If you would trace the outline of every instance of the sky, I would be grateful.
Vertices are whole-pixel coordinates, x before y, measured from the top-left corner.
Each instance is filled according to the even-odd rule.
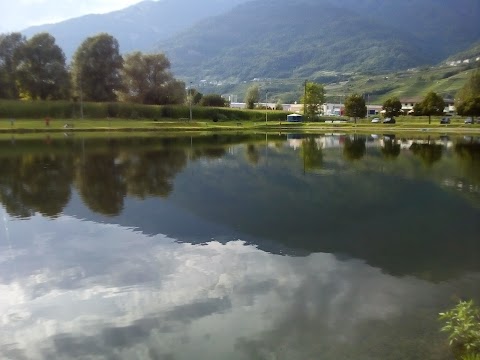
[[[31,26],[59,22],[71,18],[94,13],[105,13],[121,9],[140,2],[142,0],[2,0],[0,7],[0,32],[3,33],[15,31],[19,31]]]

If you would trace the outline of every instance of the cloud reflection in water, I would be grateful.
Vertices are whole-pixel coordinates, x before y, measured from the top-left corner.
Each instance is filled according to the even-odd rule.
[[[459,286],[471,287],[480,276],[473,274],[468,281],[435,284],[411,277],[395,278],[358,260],[340,260],[330,254],[318,253],[303,257],[291,257],[269,254],[235,239],[226,243],[210,242],[204,245],[181,243],[161,235],[147,236],[135,230],[112,225],[87,222],[64,216],[54,221],[35,216],[28,221],[9,221],[10,243],[0,242],[0,357],[16,359],[195,359],[310,358],[341,359],[355,353],[358,359],[397,358],[391,347],[408,345],[417,350],[427,342],[435,343],[432,349],[422,350],[426,358],[447,356],[435,322],[436,312]]]

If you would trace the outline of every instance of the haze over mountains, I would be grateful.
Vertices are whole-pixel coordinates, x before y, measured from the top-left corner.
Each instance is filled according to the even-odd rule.
[[[177,76],[192,79],[229,79],[233,81],[249,80],[256,77],[287,78],[316,77],[323,71],[364,72],[392,71],[436,63],[467,49],[480,40],[480,27],[477,22],[480,15],[480,1],[476,0],[290,0],[205,0],[201,2],[190,0],[164,0],[159,2],[145,1],[123,10],[101,15],[89,15],[55,24],[33,27],[22,32],[28,36],[43,31],[50,31],[69,58],[86,37],[101,32],[107,32],[118,38],[123,53],[135,50],[167,52]]]

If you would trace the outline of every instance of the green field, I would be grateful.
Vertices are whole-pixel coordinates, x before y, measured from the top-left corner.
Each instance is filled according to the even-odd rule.
[[[126,119],[98,119],[92,120],[50,119],[48,125],[42,120],[33,120],[27,119],[11,121],[7,119],[0,120],[0,133],[6,134],[51,133],[98,132],[166,132],[171,133],[175,132],[222,131],[248,132],[263,131],[293,131],[306,132],[342,130],[376,132],[397,132],[416,131],[475,133],[480,133],[480,124],[470,125],[464,124],[464,119],[460,117],[452,117],[451,124],[442,126],[439,122],[440,117],[432,117],[432,122],[428,125],[428,117],[417,117],[405,116],[397,118],[397,124],[372,124],[369,119],[359,119],[356,124],[351,121],[341,123],[309,122],[299,123],[288,123],[284,121],[224,121],[214,122],[210,120],[199,121],[177,120],[166,120],[158,121],[143,119],[136,120]]]

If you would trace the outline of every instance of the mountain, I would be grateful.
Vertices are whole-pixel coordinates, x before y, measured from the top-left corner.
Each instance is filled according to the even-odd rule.
[[[200,2],[193,0],[162,0],[160,1],[145,1],[118,11],[105,14],[88,15],[63,21],[58,23],[36,26],[25,29],[22,33],[28,37],[41,32],[48,32],[56,38],[57,43],[64,51],[68,59],[72,56],[80,44],[88,37],[103,32],[113,35],[119,42],[122,53],[130,52],[135,50],[150,51],[158,41],[169,38],[177,32],[187,29],[201,19],[223,13],[246,0],[205,0]]]
[[[257,0],[242,4],[226,13],[203,21],[184,32],[158,44],[158,49],[165,51],[170,58],[175,72],[180,75],[196,79],[229,79],[234,81],[258,78],[316,77],[320,71],[370,72],[389,71],[437,63],[447,56],[464,49],[480,38],[480,28],[477,23],[480,7],[478,0],[447,0],[440,2],[433,0],[344,0],[340,1],[320,0]]]
[[[447,57],[467,49],[480,40],[480,27],[477,20],[480,15],[480,0],[249,0],[163,0],[159,1],[145,1],[122,10],[100,15],[88,15],[54,24],[31,27],[22,32],[29,37],[41,31],[51,32],[69,59],[85,38],[105,31],[118,39],[123,54],[134,50],[167,52],[177,76],[194,80],[209,79],[236,82],[259,78],[274,78],[321,79],[330,71],[346,73],[361,72],[388,72],[438,63]]]
[[[461,62],[468,60],[468,63],[478,64],[479,67],[480,65],[480,41],[468,48],[468,49],[450,56],[445,62],[447,63],[456,62],[460,61]]]
[[[432,63],[440,61],[452,54],[464,50],[480,39],[480,27],[477,22],[480,15],[480,1],[476,0],[388,0],[340,0],[343,6],[379,22],[409,34],[413,42],[418,42],[430,55]]]

